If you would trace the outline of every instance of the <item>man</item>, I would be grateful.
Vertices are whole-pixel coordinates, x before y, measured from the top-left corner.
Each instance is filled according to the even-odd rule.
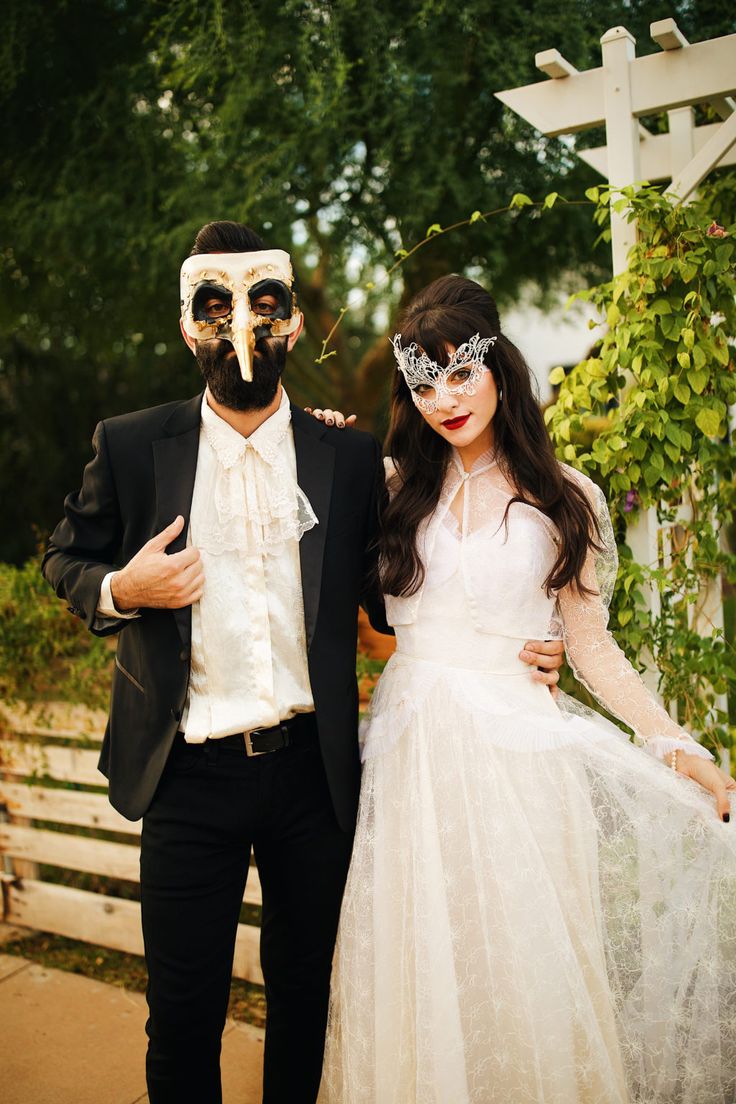
[[[341,433],[290,405],[280,382],[285,361],[302,328],[288,254],[266,248],[257,234],[238,223],[214,222],[202,228],[181,271],[182,332],[207,381],[204,395],[100,422],[81,490],[69,496],[44,560],[44,575],[95,634],[119,632],[109,720],[100,759],[113,805],[131,820],[143,816],[141,859],[142,916],[149,985],[147,1078],[150,1104],[221,1101],[219,1062],[237,924],[252,848],[259,869],[263,896],[261,955],[267,1003],[263,1099],[269,1104],[314,1102],[319,1086],[333,947],[352,840],[359,788],[355,662],[357,608],[363,601],[376,628],[388,631],[375,580],[375,532],[381,468],[378,444],[364,432]],[[557,667],[559,657],[532,655],[529,662]]]

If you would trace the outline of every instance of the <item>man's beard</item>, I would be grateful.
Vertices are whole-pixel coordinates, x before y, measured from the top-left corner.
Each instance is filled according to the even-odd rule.
[[[217,402],[230,409],[240,411],[260,410],[269,406],[275,398],[280,378],[285,367],[287,350],[287,338],[266,338],[257,341],[253,364],[253,380],[246,383],[242,378],[239,363],[232,344],[228,340],[219,339],[197,342],[195,355],[210,392]]]

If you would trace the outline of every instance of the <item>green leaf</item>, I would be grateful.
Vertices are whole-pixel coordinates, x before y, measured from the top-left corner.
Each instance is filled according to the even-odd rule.
[[[585,190],[585,197],[594,203],[598,204],[599,198],[600,190],[598,186],[594,186],[589,188]]]
[[[690,401],[691,393],[689,386],[682,382],[678,382],[674,388],[674,394],[678,401],[685,407]]]
[[[705,366],[707,362],[705,351],[701,345],[695,345],[692,351],[692,356],[693,362],[696,368],[701,368]]]
[[[402,248],[396,251],[394,255],[398,258],[402,259],[408,256],[408,251]]]
[[[695,335],[693,330],[690,328],[685,328],[681,334],[681,338],[687,350],[692,350],[693,348]]]
[[[695,419],[697,427],[707,436],[712,437],[718,436],[721,428],[722,419],[719,413],[709,408],[703,408],[698,413]]]
[[[678,363],[683,370],[687,371],[690,367],[690,356],[688,352],[681,352],[677,354],[677,359]]]
[[[552,369],[548,378],[551,385],[555,386],[561,384],[565,378],[565,368],[559,366]]]
[[[715,341],[713,348],[713,352],[717,361],[724,366],[727,366],[729,362],[729,347],[724,341]]]
[[[472,224],[482,219],[482,214],[478,209],[472,212],[469,220],[470,224]]]
[[[550,209],[554,206],[556,202],[559,197],[559,193],[553,191],[546,196],[543,203],[543,209]]]
[[[693,391],[698,395],[702,394],[708,380],[708,371],[692,369],[687,374],[688,381]]]
[[[440,223],[434,223],[429,226],[424,237],[429,238],[435,235],[443,232]]]
[[[624,608],[619,610],[617,615],[618,621],[621,626],[624,626],[629,623],[633,615],[633,610],[629,608]]]
[[[526,206],[533,205],[532,199],[527,195],[523,193],[515,193],[512,197],[509,206],[512,209],[517,208],[521,208]]]
[[[657,315],[668,315],[672,313],[672,308],[668,299],[660,298],[655,300],[649,309],[650,313]]]
[[[676,422],[668,421],[665,426],[665,435],[673,444],[680,445],[682,436],[680,428]]]

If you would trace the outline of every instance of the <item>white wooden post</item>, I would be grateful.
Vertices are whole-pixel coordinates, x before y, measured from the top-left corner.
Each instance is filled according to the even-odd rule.
[[[624,27],[613,27],[602,36],[601,43],[604,74],[604,98],[609,184],[621,188],[635,184],[641,179],[640,156],[640,135],[637,120],[633,112],[631,82],[631,63],[635,57],[635,39]],[[656,565],[660,562],[659,531],[656,509],[641,510],[628,530],[627,539],[635,560],[641,564]],[[618,212],[611,208],[611,224],[613,273],[614,277],[626,271],[629,252],[636,242],[637,230],[635,221],[629,221],[627,209]],[[658,676],[652,652],[647,648],[643,657],[647,667],[643,677],[650,691],[658,696]],[[656,588],[651,588],[646,597],[651,618],[655,620],[661,613],[660,595]]]
[[[631,63],[635,57],[635,39],[624,27],[614,27],[603,35],[601,41],[604,78],[604,102],[609,170],[609,183],[620,188],[634,184],[641,180],[639,152],[639,132],[637,120],[633,112],[631,78]],[[628,221],[626,211],[618,212],[611,209],[611,223],[613,266],[614,276],[626,271],[628,253],[636,241],[636,224]]]

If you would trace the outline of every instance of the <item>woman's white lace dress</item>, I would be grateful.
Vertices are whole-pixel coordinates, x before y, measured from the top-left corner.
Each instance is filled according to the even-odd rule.
[[[465,476],[455,456],[437,510],[419,534],[426,583],[413,598],[386,600],[398,645],[377,687],[364,733],[362,793],[354,852],[342,910],[320,1101],[326,1104],[616,1104],[629,1100],[649,1104],[730,1104],[736,1097],[736,825],[719,822],[711,795],[672,771],[659,757],[688,737],[653,700],[607,630],[606,602],[615,573],[615,546],[605,503],[595,485],[576,473],[598,508],[607,553],[590,558],[585,574],[600,596],[586,599],[573,590],[548,599],[541,586],[556,556],[554,527],[540,512],[522,504],[511,505],[507,527],[500,522],[512,491],[489,454]],[[634,728],[643,749],[599,715],[566,698],[556,702],[517,657],[525,640],[561,634],[570,664],[607,710]]]

